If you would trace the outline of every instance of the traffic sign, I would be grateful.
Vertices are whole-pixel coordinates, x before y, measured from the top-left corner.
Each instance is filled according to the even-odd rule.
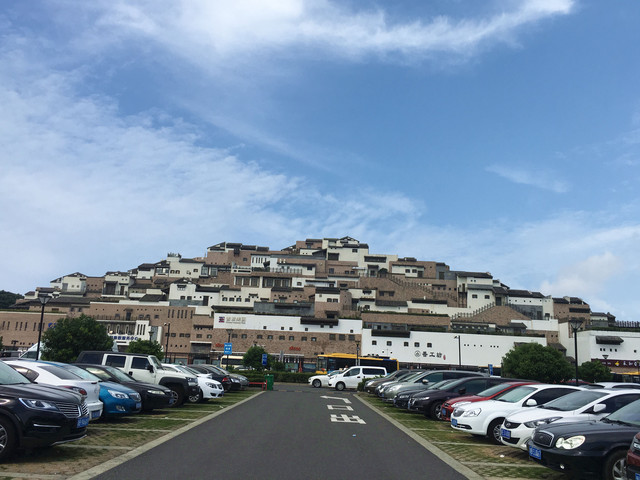
[[[263,366],[267,366],[268,361],[268,357],[266,353],[262,354],[262,364]]]
[[[225,342],[224,345],[224,353],[225,355],[229,355],[232,354],[232,343],[230,342]]]

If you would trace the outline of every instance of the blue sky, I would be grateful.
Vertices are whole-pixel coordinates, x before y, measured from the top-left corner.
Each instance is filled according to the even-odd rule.
[[[98,275],[164,259],[168,251],[188,257],[204,256],[207,247],[224,240],[282,248],[304,238],[352,236],[370,245],[371,251],[445,262],[453,269],[488,271],[512,288],[524,288],[550,295],[583,297],[595,311],[609,311],[622,320],[640,320],[640,300],[635,290],[640,272],[640,28],[640,1],[605,2],[572,0],[454,1],[183,1],[0,1],[0,246],[3,255],[0,289],[23,293],[70,272]]]

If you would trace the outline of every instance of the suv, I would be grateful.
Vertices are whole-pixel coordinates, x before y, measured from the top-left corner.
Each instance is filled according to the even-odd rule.
[[[88,409],[81,395],[67,389],[45,385],[34,384],[5,363],[0,361],[0,439],[0,460],[7,459],[16,448],[30,448],[47,446],[81,439],[85,436],[89,418]]]
[[[118,368],[131,376],[137,381],[162,385],[170,389],[175,399],[175,406],[181,405],[187,397],[200,395],[197,377],[172,371],[166,370],[154,355],[115,352],[111,351],[82,351],[78,357],[76,363],[108,365]]]
[[[387,374],[386,368],[382,367],[368,366],[354,366],[331,377],[328,382],[328,387],[335,387],[336,390],[343,390],[346,388],[357,388],[358,385],[362,380],[370,378],[383,376]]]

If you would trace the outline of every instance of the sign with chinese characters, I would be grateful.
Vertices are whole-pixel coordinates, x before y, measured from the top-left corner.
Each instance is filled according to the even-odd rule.
[[[629,368],[629,367],[637,369],[640,367],[640,360],[627,360],[605,359],[592,359],[598,361],[602,364],[608,367],[625,367]]]
[[[246,317],[244,316],[230,315],[220,315],[218,321],[220,323],[243,325],[247,324],[246,323]]]
[[[424,351],[416,350],[414,354],[416,358],[438,358],[444,360],[446,360],[446,355],[440,352],[428,351]]]

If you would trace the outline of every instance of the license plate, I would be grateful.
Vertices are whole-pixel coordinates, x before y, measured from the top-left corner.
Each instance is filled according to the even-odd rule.
[[[454,427],[456,427],[458,423],[456,419],[451,419],[451,425]]]
[[[640,480],[640,473],[635,473],[635,480]]]
[[[510,431],[505,429],[501,429],[501,436],[506,439],[510,439]]]
[[[139,409],[141,409],[142,404],[140,403],[142,402],[136,402],[136,410]]]
[[[91,412],[91,419],[99,418],[101,412],[99,411],[101,410],[95,410]]]
[[[541,460],[541,450],[532,446],[529,446],[529,456],[536,459]],[[636,480],[638,480],[638,475],[636,475]]]
[[[445,408],[442,408],[441,413],[442,416],[446,417],[446,413],[447,413]]]
[[[81,428],[86,427],[89,423],[89,417],[87,416],[83,416],[85,417],[79,417],[77,421],[77,428]]]

